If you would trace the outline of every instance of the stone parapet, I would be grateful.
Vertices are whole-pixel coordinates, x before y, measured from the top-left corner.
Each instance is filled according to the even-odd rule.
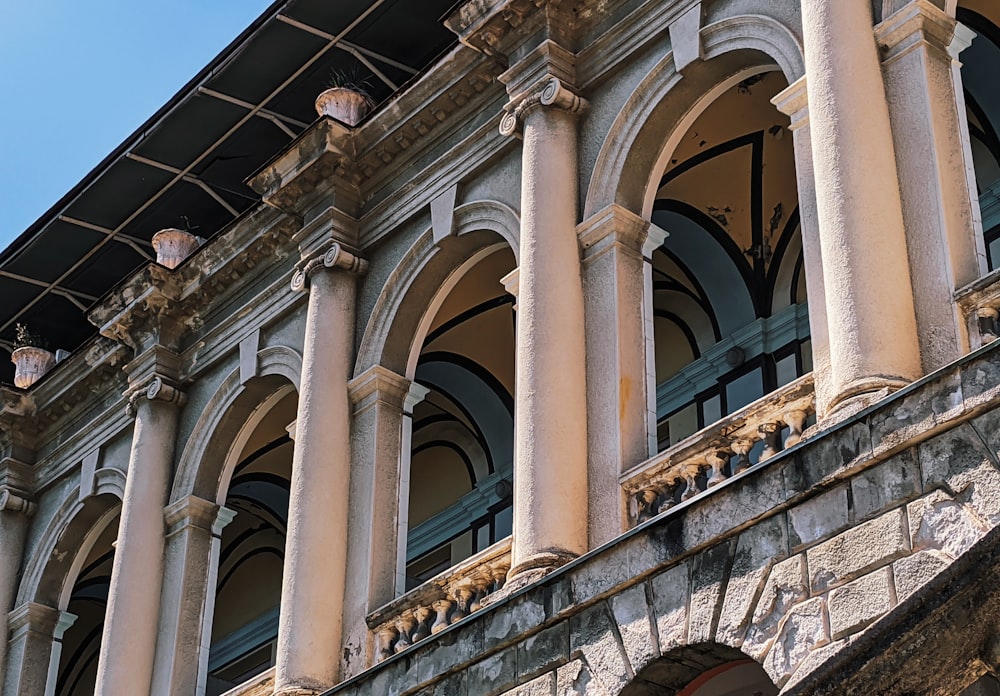
[[[897,621],[895,608],[959,563],[1000,524],[1000,349],[989,347],[972,354],[713,488],[709,494],[689,499],[532,584],[519,589],[327,692],[331,694],[436,693],[478,695],[538,692],[616,694],[664,655],[671,665],[686,664],[688,672],[672,676],[681,687],[712,664],[706,643],[714,643],[727,660],[750,657],[760,662],[777,685],[787,690],[853,643]],[[990,627],[973,622],[963,630],[982,633]],[[902,693],[893,683],[884,681],[886,695]],[[898,641],[922,639],[904,632]]]

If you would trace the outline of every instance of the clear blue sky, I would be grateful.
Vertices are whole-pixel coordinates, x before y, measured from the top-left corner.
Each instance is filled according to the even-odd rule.
[[[8,245],[162,105],[271,4],[270,0],[0,0],[0,250]]]

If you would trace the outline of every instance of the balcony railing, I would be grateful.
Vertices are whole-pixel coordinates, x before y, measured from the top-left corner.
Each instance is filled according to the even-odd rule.
[[[811,372],[679,442],[622,475],[620,481],[629,502],[630,521],[633,526],[643,522],[757,464],[800,441],[808,420],[816,412],[813,379]]]
[[[368,625],[375,637],[376,646],[374,659],[377,663],[446,628],[481,608],[486,597],[503,587],[510,564],[511,541],[508,537],[429,580],[370,614],[367,618]]]

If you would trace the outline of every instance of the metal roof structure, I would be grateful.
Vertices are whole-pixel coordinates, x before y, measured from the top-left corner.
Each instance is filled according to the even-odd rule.
[[[337,72],[362,80],[376,105],[373,112],[456,43],[457,38],[441,22],[457,3],[451,0],[340,0],[278,0],[158,111],[0,254],[0,345],[9,349],[17,323],[24,323],[47,339],[50,347],[73,351],[96,333],[85,314],[105,294],[154,256],[150,240],[163,227],[184,227],[209,240],[261,202],[243,181],[296,137],[315,119],[314,100]],[[14,369],[5,359],[0,362],[0,382],[11,383]]]

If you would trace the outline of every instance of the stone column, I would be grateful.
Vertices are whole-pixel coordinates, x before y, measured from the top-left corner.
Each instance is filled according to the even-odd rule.
[[[351,472],[350,441],[350,405],[347,385],[351,373],[354,349],[356,274],[366,269],[367,263],[345,249],[341,244],[331,242],[314,251],[301,263],[292,280],[293,290],[309,289],[300,391],[298,404],[277,649],[275,692],[279,694],[314,694],[330,687],[338,681],[347,557],[347,529]]]
[[[834,389],[831,373],[829,336],[826,293],[824,284],[821,245],[816,197],[816,182],[814,169],[807,95],[806,77],[802,77],[772,99],[772,103],[791,119],[790,128],[792,132],[800,216],[800,224],[808,301],[817,419],[822,420],[828,411]]]
[[[127,695],[150,692],[159,619],[160,598],[164,575],[164,507],[168,496],[179,411],[185,399],[175,380],[178,356],[156,345],[125,368],[130,373],[129,404],[135,418],[129,462],[109,591],[109,596],[101,645],[95,693],[102,696]]]
[[[882,52],[882,67],[891,119],[909,256],[924,373],[932,371],[969,352],[970,344],[964,318],[953,298],[954,290],[978,279],[986,270],[987,266],[978,208],[958,58],[959,52],[968,46],[974,34],[928,0],[914,0],[876,26],[875,35]]]
[[[13,607],[19,582],[29,518],[35,510],[35,504],[29,501],[26,491],[21,488],[4,484],[0,489],[0,616],[6,617]],[[0,640],[0,674],[3,673],[8,645],[6,640]],[[9,471],[10,463],[3,468]]]
[[[233,518],[235,513],[212,502],[193,496],[189,496],[168,506],[164,511],[166,527],[165,572],[160,607],[161,622],[157,641],[151,693],[174,696],[185,696],[204,692],[206,679],[218,568],[219,540],[222,530]]]
[[[351,444],[354,466],[350,482],[352,504],[348,526],[349,542],[347,594],[344,609],[345,635],[342,657],[343,678],[350,678],[372,665],[370,638],[365,616],[370,612],[395,598],[397,589],[398,553],[405,540],[399,540],[402,513],[399,503],[404,494],[401,473],[403,453],[404,404],[411,392],[412,382],[377,364],[354,378],[349,385],[353,414]]]
[[[648,374],[646,304],[651,306],[651,273],[646,260],[663,240],[662,234],[656,234],[650,249],[645,248],[650,222],[619,206],[613,204],[577,226],[583,254],[582,260],[586,317],[586,335],[589,471],[589,545],[595,548],[624,532],[624,511],[619,476],[621,472],[643,461],[656,451],[655,432],[655,375]],[[647,293],[647,275],[650,287]]]
[[[890,122],[879,56],[872,28],[872,12],[869,0],[803,0],[802,13],[810,125],[821,252],[829,331],[831,390],[829,408],[835,409],[849,399],[857,407],[922,375],[912,289]]]
[[[6,623],[10,635],[6,670],[3,681],[3,696],[17,696],[46,693],[46,688],[55,633],[63,613],[57,609],[28,601],[9,614]]]
[[[579,248],[576,231],[578,192],[577,153],[577,114],[586,104],[558,77],[547,75],[524,90],[514,85],[520,76],[507,74],[505,81],[517,94],[500,124],[502,134],[511,135],[521,126],[522,140],[521,220],[517,331],[513,537],[511,579],[528,572],[523,581],[545,573],[588,549],[587,431],[584,307]]]

